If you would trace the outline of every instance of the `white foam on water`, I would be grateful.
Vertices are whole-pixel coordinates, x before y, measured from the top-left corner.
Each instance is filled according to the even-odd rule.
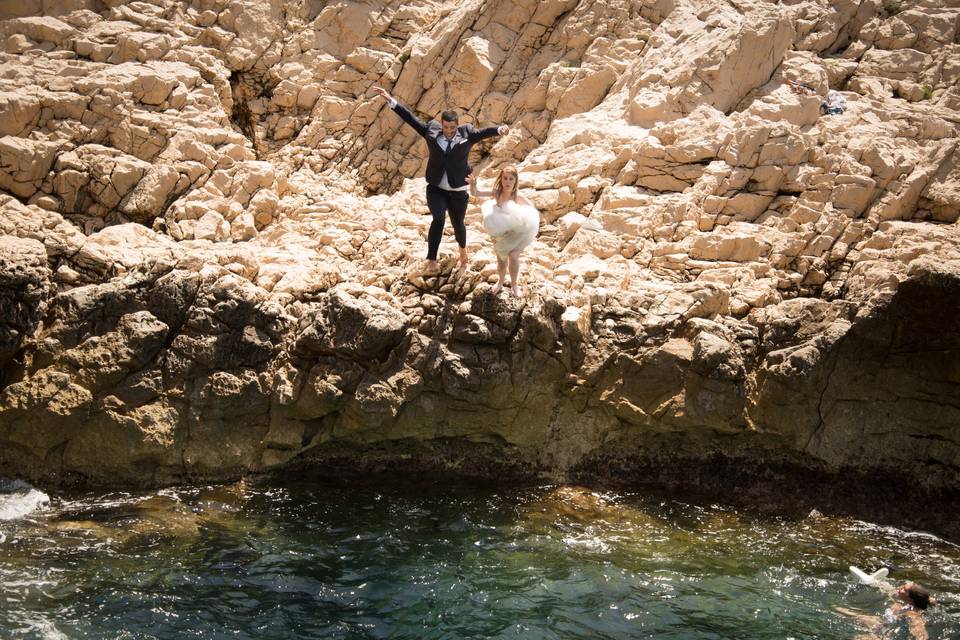
[[[943,539],[934,534],[926,532],[903,529],[888,525],[880,525],[859,520],[852,521],[862,530],[871,531],[871,530],[898,537],[918,539],[959,548],[960,544]]]
[[[45,640],[69,640],[68,636],[59,630],[52,621],[45,619],[28,620],[27,623],[32,631],[36,632],[39,636]]]
[[[49,496],[26,483],[18,480],[0,480],[0,521],[18,520],[37,510],[40,506],[49,502]]]
[[[610,546],[600,537],[587,534],[576,536],[567,536],[561,539],[565,544],[571,547],[580,547],[585,548],[590,551],[594,551],[606,553],[610,552]]]

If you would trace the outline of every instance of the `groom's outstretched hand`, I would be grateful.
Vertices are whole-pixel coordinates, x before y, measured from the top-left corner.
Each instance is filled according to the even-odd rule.
[[[502,136],[506,136],[509,132],[510,131],[509,126],[505,125],[500,125],[498,128],[498,135]]]
[[[373,89],[377,94],[384,98],[388,101],[392,101],[392,97],[387,91],[380,87],[374,86]]]

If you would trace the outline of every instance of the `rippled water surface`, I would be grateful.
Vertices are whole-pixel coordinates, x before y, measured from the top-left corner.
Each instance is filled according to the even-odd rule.
[[[879,590],[856,584],[846,567],[890,567],[892,581],[916,580],[931,588],[939,603],[925,615],[930,638],[960,638],[960,548],[935,537],[844,519],[822,517],[796,521],[625,493],[596,493],[572,487],[343,489],[311,485],[237,486],[56,498],[46,503],[24,490],[0,498],[0,638],[684,638],[850,638],[867,632],[869,621],[858,622],[835,611],[837,605],[870,616],[882,615],[887,603]],[[907,629],[888,624],[867,637],[907,638]]]

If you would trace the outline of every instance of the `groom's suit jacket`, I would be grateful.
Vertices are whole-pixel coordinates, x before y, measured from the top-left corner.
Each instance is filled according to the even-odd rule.
[[[393,109],[402,119],[419,133],[427,141],[429,156],[426,171],[426,179],[428,183],[435,186],[439,185],[445,171],[449,186],[455,188],[466,185],[465,177],[471,172],[468,162],[468,153],[472,145],[483,139],[498,135],[498,127],[494,126],[478,129],[469,124],[459,126],[450,146],[449,150],[445,150],[446,142],[443,135],[441,123],[435,120],[425,123],[414,116],[411,112],[398,102]]]

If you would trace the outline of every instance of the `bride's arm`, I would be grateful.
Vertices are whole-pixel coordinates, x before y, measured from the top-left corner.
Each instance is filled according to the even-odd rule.
[[[473,174],[469,174],[465,177],[470,186],[470,193],[475,197],[490,197],[494,195],[492,191],[482,191],[477,188],[478,179],[473,177]]]

